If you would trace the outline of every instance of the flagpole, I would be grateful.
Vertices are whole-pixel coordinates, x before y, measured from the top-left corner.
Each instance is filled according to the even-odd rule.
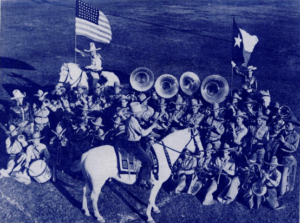
[[[231,65],[231,72],[232,70],[231,75],[231,98],[232,96],[233,82],[233,68]]]
[[[231,64],[231,98],[232,96],[233,82],[233,68]],[[235,17],[233,17],[233,25],[235,21]],[[232,48],[232,60],[233,58],[233,46]],[[234,34],[234,29],[233,27],[232,33]],[[233,38],[232,39],[233,41]]]
[[[76,48],[76,44],[77,46],[76,42],[77,40],[76,36],[77,36],[75,31],[75,50],[74,48],[75,56],[75,65],[76,63],[76,58],[77,60],[76,55],[76,49],[75,51]]]

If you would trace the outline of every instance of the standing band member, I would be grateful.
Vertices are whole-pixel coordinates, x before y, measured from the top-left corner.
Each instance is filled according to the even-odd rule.
[[[143,111],[141,106],[139,102],[132,102],[130,105],[130,110],[132,114],[126,121],[126,125],[125,129],[127,136],[128,142],[125,148],[128,152],[133,154],[138,159],[142,162],[142,166],[139,175],[139,183],[141,187],[150,188],[153,186],[149,180],[150,178],[150,173],[152,165],[152,161],[140,144],[141,137],[147,136],[153,129],[157,127],[156,122],[152,124],[148,129],[144,129],[140,126],[139,121],[142,117]]]

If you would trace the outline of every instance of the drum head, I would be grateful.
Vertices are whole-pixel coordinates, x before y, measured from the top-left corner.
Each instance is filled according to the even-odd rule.
[[[44,170],[46,167],[46,162],[43,160],[37,160],[35,161],[30,165],[29,170],[29,172],[28,170],[30,176],[33,177],[40,175]]]

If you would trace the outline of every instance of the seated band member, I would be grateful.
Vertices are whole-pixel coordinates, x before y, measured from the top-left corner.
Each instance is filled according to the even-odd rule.
[[[29,103],[24,101],[25,94],[21,94],[20,90],[17,89],[13,91],[14,98],[13,96],[10,100],[14,100],[14,102],[10,108],[9,111],[9,126],[13,125],[14,127],[18,128],[18,133],[21,134],[24,132],[27,136],[28,138],[34,131],[34,120],[33,113],[31,107]]]
[[[141,106],[139,102],[131,102],[130,105],[130,109],[131,115],[126,121],[125,129],[127,136],[128,141],[127,142],[125,148],[128,152],[133,154],[138,159],[142,162],[142,166],[139,175],[139,183],[141,187],[149,188],[153,187],[150,181],[149,182],[151,168],[153,164],[150,158],[147,154],[143,148],[141,148],[140,142],[141,138],[147,136],[153,129],[157,127],[156,122],[152,124],[148,129],[144,129],[140,126],[139,121],[142,117],[143,111]]]
[[[203,119],[204,119],[205,115],[198,111],[203,104],[201,100],[199,100],[199,103],[196,99],[192,99],[191,102],[192,114],[188,114],[186,117],[186,120],[188,127],[195,127],[193,126],[199,127],[200,124]]]
[[[177,97],[175,104],[175,110],[174,112],[170,114],[170,116],[167,127],[168,127],[169,130],[171,127],[171,132],[172,132],[179,129],[183,128],[183,118],[185,113],[184,108],[184,107],[186,104],[184,103],[182,98],[181,95],[178,94]]]
[[[222,190],[218,197],[218,200],[224,204],[223,200],[226,199],[224,194],[227,192],[232,180],[232,178],[235,174],[235,161],[231,158],[230,153],[230,152],[234,151],[228,144],[224,144],[224,146],[220,149],[222,153],[220,154],[222,155],[217,157],[214,163],[214,169],[215,175],[211,182],[204,199],[203,204],[204,205],[211,205],[215,203],[214,199],[213,198],[213,193],[218,190]]]

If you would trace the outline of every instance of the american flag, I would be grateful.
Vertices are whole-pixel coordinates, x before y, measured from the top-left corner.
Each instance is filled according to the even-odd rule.
[[[111,28],[109,22],[104,14],[96,8],[91,6],[83,1],[77,0],[76,5],[76,14],[75,31],[76,35],[82,35],[87,37],[97,42],[110,43],[112,36]]]

